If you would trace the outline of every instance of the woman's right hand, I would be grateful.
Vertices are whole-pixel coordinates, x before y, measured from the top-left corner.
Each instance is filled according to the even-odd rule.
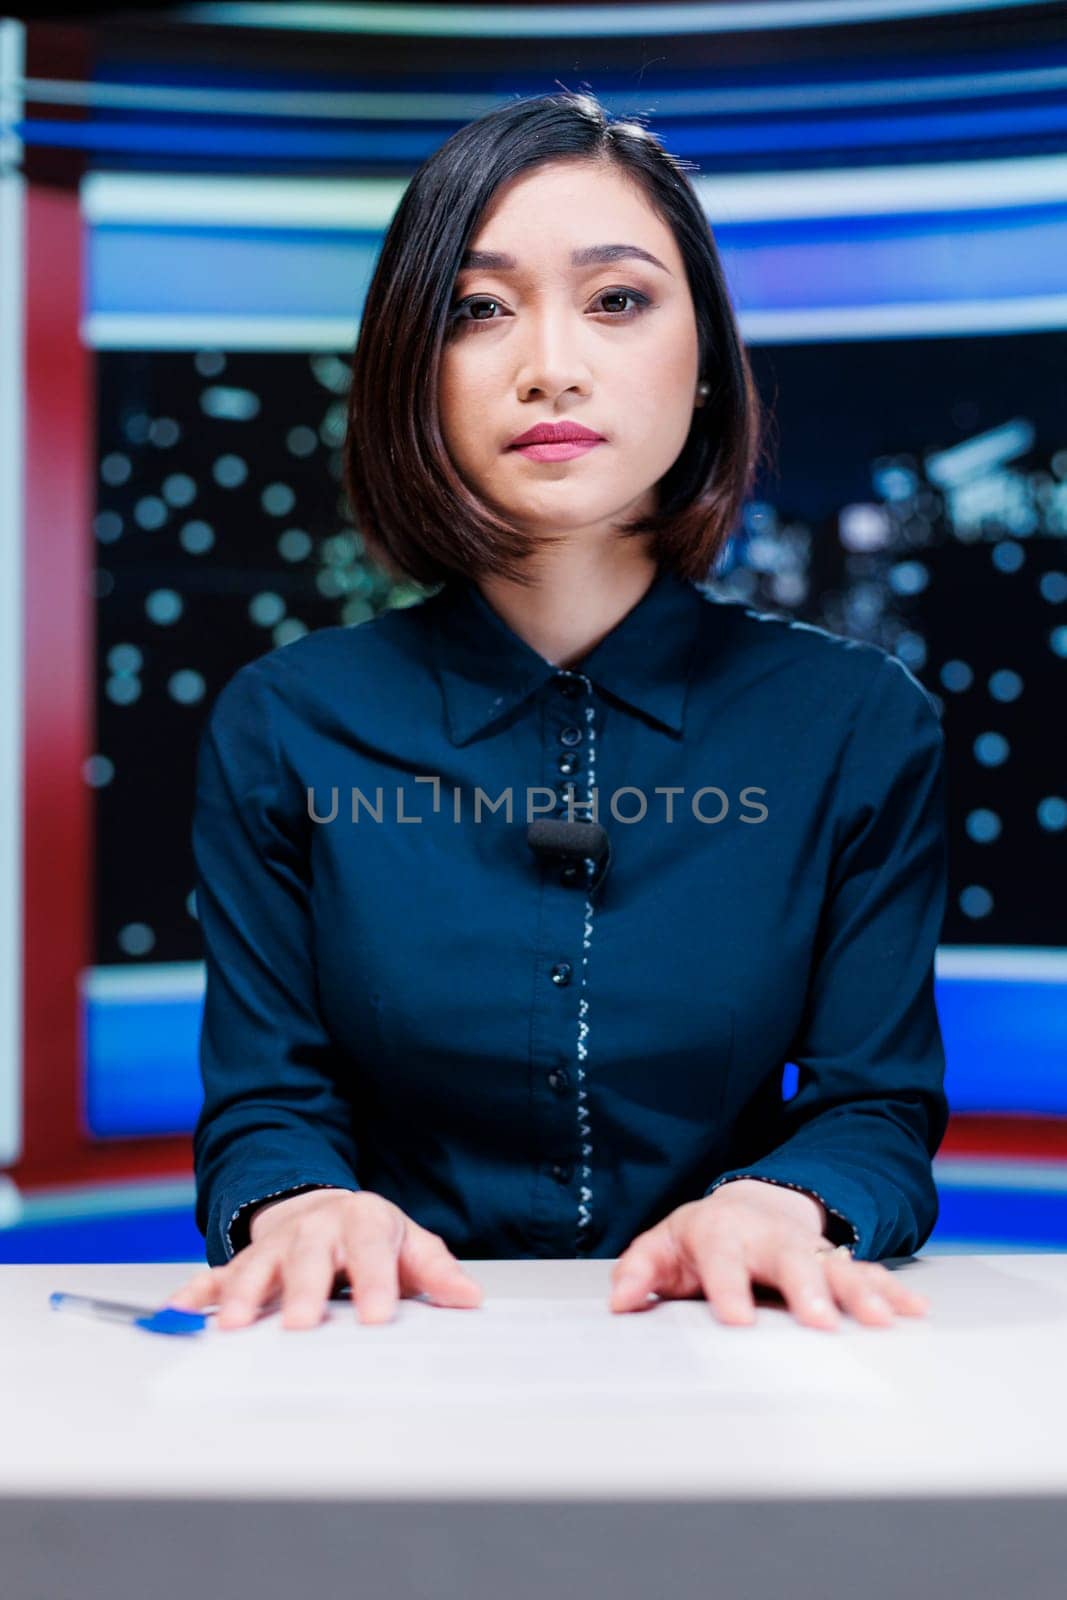
[[[252,1215],[249,1244],[224,1265],[206,1269],[183,1283],[166,1304],[192,1311],[218,1304],[217,1327],[230,1329],[246,1325],[256,1317],[262,1304],[282,1293],[282,1326],[290,1330],[318,1326],[338,1272],[346,1271],[358,1320],[364,1324],[390,1321],[398,1298],[424,1292],[440,1306],[471,1308],[481,1304],[482,1287],[469,1277],[439,1235],[424,1229],[388,1199],[373,1192],[324,1189],[300,1193],[262,1207]]]

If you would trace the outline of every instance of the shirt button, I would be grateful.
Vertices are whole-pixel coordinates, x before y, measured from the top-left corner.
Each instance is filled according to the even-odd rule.
[[[582,740],[582,731],[578,728],[574,726],[567,726],[560,731],[559,738],[561,743],[566,746],[577,746]]]
[[[560,754],[557,763],[559,772],[564,775],[573,775],[580,770],[581,762],[580,757],[575,753],[569,751]]]
[[[569,1082],[568,1075],[565,1070],[556,1068],[548,1072],[547,1077],[548,1084],[557,1094],[561,1094],[567,1089]]]
[[[561,693],[567,698],[572,699],[578,696],[581,691],[581,683],[577,678],[563,675],[557,677],[556,681]]]
[[[556,1181],[562,1185],[568,1184],[571,1180],[573,1169],[568,1163],[556,1162],[551,1165],[550,1170],[551,1175]]]
[[[572,965],[566,961],[557,962],[552,968],[550,975],[554,984],[561,987],[568,985],[572,975]]]

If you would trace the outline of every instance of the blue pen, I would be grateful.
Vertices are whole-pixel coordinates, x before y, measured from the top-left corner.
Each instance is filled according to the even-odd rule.
[[[53,1309],[79,1311],[85,1314],[134,1325],[154,1333],[173,1335],[187,1335],[201,1332],[207,1324],[207,1314],[166,1307],[159,1310],[57,1291],[50,1294],[49,1301]]]

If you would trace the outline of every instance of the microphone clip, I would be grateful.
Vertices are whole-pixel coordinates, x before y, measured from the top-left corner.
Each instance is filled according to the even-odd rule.
[[[573,820],[543,818],[531,822],[527,828],[527,843],[540,862],[550,866],[559,865],[560,880],[564,885],[582,888],[591,894],[600,889],[610,868],[613,857],[610,837],[602,825],[592,820]]]

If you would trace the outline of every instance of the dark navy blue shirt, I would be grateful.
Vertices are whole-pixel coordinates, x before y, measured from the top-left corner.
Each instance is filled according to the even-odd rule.
[[[929,1237],[939,1210],[931,1166],[949,1115],[932,970],[945,901],[945,773],[938,704],[896,658],[865,644],[704,591],[661,568],[643,597],[596,647],[567,671],[552,665],[513,631],[472,581],[453,579],[428,598],[355,626],[324,627],[242,666],[219,693],[199,743],[193,840],[207,983],[200,1045],[204,1100],[194,1139],[198,1221],[213,1266],[246,1245],[248,1211],[266,1198],[317,1185],[377,1191],[442,1238],[459,1258],[612,1257],[679,1205],[745,1175],[804,1190],[828,1208],[827,1235],[868,1260],[913,1252]],[[610,836],[612,864],[600,882],[530,848],[527,823],[573,805]],[[791,1097],[782,1090],[785,1064],[795,1064]]]

